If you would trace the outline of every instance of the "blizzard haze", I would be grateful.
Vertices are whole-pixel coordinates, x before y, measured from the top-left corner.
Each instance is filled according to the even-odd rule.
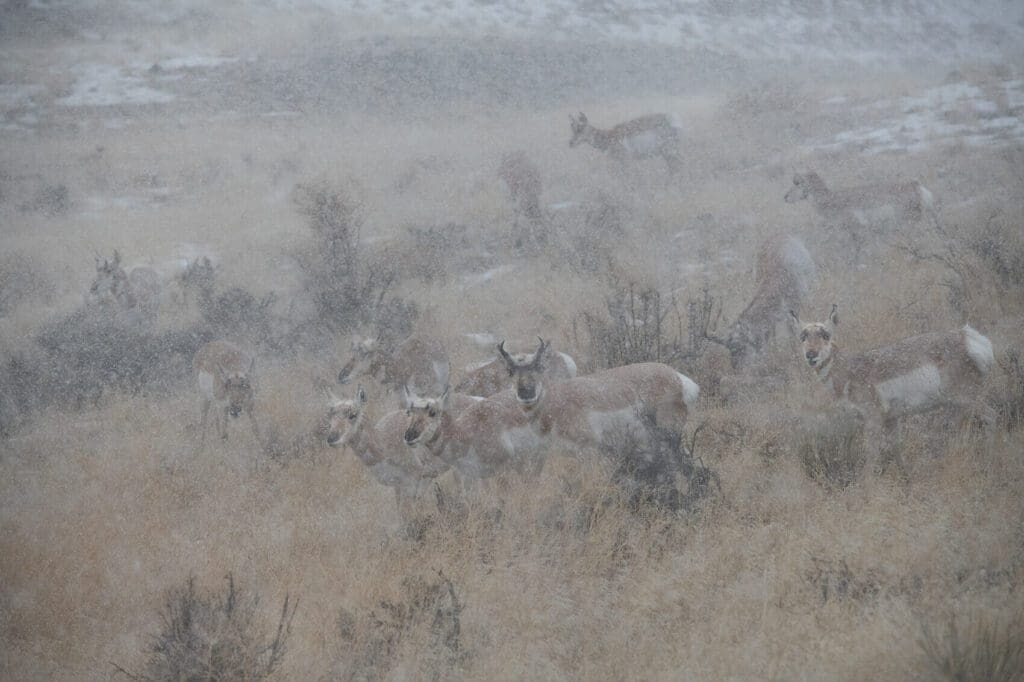
[[[1024,3],[1010,1],[846,2],[387,0],[266,0],[248,3],[18,0],[0,5],[0,677],[7,679],[361,679],[1024,679],[1024,363]],[[540,475],[509,468],[477,484],[425,466],[399,446],[386,456],[422,477],[419,495],[399,503],[386,481],[349,447],[328,447],[341,401],[365,405],[367,424],[398,408],[404,392],[359,349],[395,352],[407,338],[432,339],[451,371],[413,387],[433,399],[495,357],[499,339],[514,353],[534,353],[541,337],[571,357],[580,376],[639,361],[666,363],[701,386],[681,433],[610,434],[596,447],[563,441],[547,446]],[[913,366],[874,393],[915,409],[941,384],[943,406],[887,421],[876,405],[836,401],[814,377],[787,314],[822,323],[837,304],[836,346],[848,357],[917,335],[961,330],[971,399],[951,401],[946,369]],[[225,415],[228,438],[201,422],[203,382],[229,376],[229,365],[252,386],[258,429]],[[572,136],[657,114],[615,153]],[[214,340],[229,340],[243,356],[219,355],[204,379],[196,351]],[[805,190],[813,172],[833,194]]]

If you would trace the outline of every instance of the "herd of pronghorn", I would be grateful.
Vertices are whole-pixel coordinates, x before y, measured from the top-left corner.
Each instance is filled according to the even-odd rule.
[[[416,333],[392,350],[381,349],[371,340],[355,339],[351,358],[339,372],[338,383],[356,387],[343,398],[326,386],[322,389],[328,401],[326,444],[335,448],[348,447],[381,483],[394,489],[401,508],[423,484],[451,469],[462,481],[479,481],[510,471],[537,477],[549,453],[600,453],[614,434],[624,429],[643,434],[652,425],[680,435],[701,393],[697,383],[664,363],[644,362],[579,376],[573,359],[544,340],[531,352],[510,353],[502,343],[495,343],[493,360],[468,371],[454,387],[449,384],[449,357],[440,341]],[[836,343],[837,306],[821,321],[800,320],[797,312],[815,280],[815,263],[799,238],[783,235],[768,239],[759,249],[753,298],[722,338],[705,332],[706,338],[726,347],[737,370],[766,349],[780,325],[788,325],[802,342],[802,360],[839,400],[851,402],[869,421],[888,432],[904,416],[948,405],[968,415],[978,408],[983,379],[995,363],[991,341],[970,326],[907,338],[874,350],[846,355]],[[206,343],[195,355],[194,366],[202,399],[200,440],[205,439],[211,405],[221,438],[227,438],[227,419],[247,414],[257,438],[255,358],[225,339]],[[931,194],[917,182],[833,191],[814,172],[795,176],[785,202],[808,199],[827,220],[841,220],[855,213],[886,209],[907,221],[918,221],[933,211]],[[582,113],[571,120],[572,146],[585,142],[619,159],[662,157],[673,171],[677,166],[678,131],[668,117],[655,114],[605,130],[594,128]],[[96,296],[130,297],[152,288],[152,275],[133,272],[126,275],[117,262],[98,264]],[[500,170],[518,203],[537,213],[539,184],[514,156]],[[402,397],[397,409],[379,413],[389,402],[382,387]],[[370,396],[363,384],[374,380],[382,395]]]

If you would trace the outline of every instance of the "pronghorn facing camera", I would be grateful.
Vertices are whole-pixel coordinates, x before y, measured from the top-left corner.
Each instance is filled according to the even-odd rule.
[[[796,174],[793,178],[793,185],[784,196],[786,203],[792,203],[809,199],[815,208],[827,221],[844,225],[851,219],[866,226],[888,219],[914,223],[918,222],[927,215],[935,219],[935,203],[932,193],[917,181],[897,183],[865,185],[835,190],[829,189],[816,171],[803,174]]]
[[[524,476],[534,476],[540,473],[544,463],[539,454],[540,441],[531,428],[524,414],[516,406],[510,392],[481,399],[460,412],[448,388],[438,397],[422,397],[406,388],[407,419],[404,440],[408,447],[424,447],[435,457],[453,468],[463,481],[480,481],[513,470]]]
[[[202,400],[200,427],[200,447],[204,444],[210,407],[215,404],[214,418],[217,422],[219,435],[223,439],[227,438],[227,417],[238,418],[243,411],[248,415],[256,439],[262,446],[255,410],[255,358],[243,351],[234,344],[221,339],[204,344],[195,354],[193,363]]]
[[[338,374],[338,383],[345,384],[355,378],[370,377],[378,380],[393,391],[407,384],[418,390],[438,394],[448,385],[450,366],[447,352],[444,346],[438,339],[417,335],[412,335],[392,349],[383,348],[379,339],[353,337],[351,357]]]
[[[329,405],[326,443],[333,448],[349,447],[380,484],[394,489],[399,512],[404,511],[405,505],[416,498],[423,482],[443,474],[449,468],[443,461],[435,458],[424,448],[409,448],[404,440],[408,424],[405,410],[392,410],[371,425],[368,396],[360,385],[351,399],[341,399],[328,388],[324,389]],[[475,403],[477,399],[464,396],[453,396],[452,409],[457,413]]]
[[[670,172],[674,173],[680,169],[682,164],[679,148],[679,128],[673,119],[664,114],[655,114],[633,119],[617,125],[610,129],[599,129],[590,124],[584,113],[580,112],[578,117],[570,116],[572,136],[569,143],[570,148],[585,142],[621,162],[631,159],[641,159],[659,156],[665,160]]]
[[[154,268],[147,266],[136,266],[126,272],[122,266],[119,252],[115,250],[112,260],[96,258],[96,276],[90,287],[90,295],[92,300],[100,305],[116,307],[121,310],[137,310],[151,317],[158,312],[162,288],[161,277]]]
[[[508,370],[504,356],[503,342],[498,356],[487,362],[470,369],[465,378],[456,385],[455,391],[470,395],[488,397],[510,388],[513,384],[512,374]],[[550,381],[574,378],[577,374],[577,366],[572,357],[565,353],[547,350],[547,361],[543,363],[543,372]],[[510,355],[518,364],[527,365],[535,359],[535,353],[514,353]]]
[[[515,382],[514,394],[515,400],[537,434],[549,445],[559,444],[578,447],[600,447],[608,445],[608,437],[624,429],[643,434],[649,420],[658,427],[682,436],[686,421],[699,396],[699,386],[688,377],[661,363],[640,363],[613,368],[590,375],[559,381],[548,381],[543,371],[547,356],[547,344],[542,340],[530,362],[518,362],[499,345],[499,350]],[[665,466],[675,466],[673,462],[666,462]]]
[[[761,245],[757,260],[755,292],[750,302],[730,327],[725,339],[705,333],[706,338],[727,348],[734,369],[741,369],[750,361],[755,359],[766,350],[775,336],[778,325],[787,323],[789,312],[793,310],[799,311],[801,304],[816,280],[816,269],[813,259],[800,239],[790,235],[779,235],[768,239]]]
[[[955,407],[966,417],[979,400],[984,378],[994,363],[993,347],[989,339],[968,325],[945,332],[928,333],[910,337],[887,346],[847,356],[841,353],[835,341],[835,334],[838,323],[837,306],[833,305],[827,321],[803,323],[795,313],[791,313],[801,341],[803,358],[813,371],[831,390],[837,398],[846,399],[879,418],[883,427],[889,432],[901,417],[945,406]]]

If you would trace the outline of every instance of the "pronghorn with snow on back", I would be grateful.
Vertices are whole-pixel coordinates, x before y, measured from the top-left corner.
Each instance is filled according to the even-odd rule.
[[[456,392],[477,396],[487,397],[506,390],[513,385],[512,375],[508,368],[503,356],[499,354],[493,359],[469,369],[466,376],[454,387]],[[543,372],[550,381],[573,378],[577,375],[577,366],[572,357],[563,352],[547,350],[548,359],[543,365]],[[518,364],[530,364],[533,360],[536,353],[512,353],[511,355]]]
[[[262,446],[255,410],[256,377],[255,372],[256,359],[232,343],[224,340],[217,340],[204,344],[195,354],[193,363],[202,400],[200,427],[200,448],[205,442],[209,409],[215,405],[214,417],[217,423],[219,435],[223,439],[227,439],[227,421],[229,417],[238,418],[243,411],[249,417],[254,435]]]
[[[831,223],[847,227],[851,219],[861,226],[868,226],[884,220],[893,219],[908,223],[917,223],[927,216],[937,221],[934,197],[930,191],[917,181],[883,184],[873,184],[833,190],[828,187],[816,172],[793,175],[793,185],[784,196],[786,203],[792,203],[809,199],[819,214]]]
[[[628,431],[642,436],[651,425],[681,436],[689,414],[695,407],[699,394],[699,386],[691,379],[662,363],[640,363],[613,368],[593,374],[560,381],[550,381],[544,373],[548,344],[540,339],[540,345],[529,362],[521,362],[506,352],[500,343],[498,350],[515,381],[514,397],[521,411],[546,447],[562,445],[571,449],[608,447],[610,438]],[[666,467],[676,466],[677,462],[664,462]]]
[[[352,356],[338,373],[338,383],[345,384],[354,379],[369,377],[375,378],[393,391],[408,384],[420,391],[438,394],[448,385],[450,365],[446,349],[439,339],[414,334],[392,349],[383,347],[380,339],[354,337],[351,348]]]
[[[722,339],[705,331],[705,337],[725,347],[729,352],[733,369],[740,369],[766,351],[775,336],[778,325],[787,323],[790,311],[799,311],[800,305],[816,281],[816,265],[801,240],[791,235],[779,235],[767,239],[761,246],[757,259],[755,292],[750,302],[729,328],[726,338]]]
[[[642,159],[660,156],[666,163],[670,172],[674,173],[681,169],[682,161],[679,148],[680,140],[680,129],[675,119],[663,114],[654,114],[630,120],[608,129],[599,129],[590,124],[584,113],[580,112],[578,117],[570,116],[572,136],[569,143],[570,148],[585,142],[598,150],[605,152],[618,161],[623,162],[629,159]]]
[[[373,423],[367,394],[360,385],[351,399],[340,399],[328,386],[323,389],[330,405],[327,415],[326,443],[333,448],[349,447],[380,484],[393,488],[400,513],[417,497],[423,483],[444,473],[449,465],[435,457],[424,447],[409,448],[405,442],[408,420],[406,410],[392,410]],[[449,408],[455,416],[476,403],[481,399],[456,394],[451,397]]]
[[[837,306],[833,305],[827,321],[803,323],[794,312],[790,312],[802,345],[803,357],[816,376],[824,382],[836,398],[848,400],[877,419],[888,433],[901,417],[945,406],[955,407],[966,417],[978,405],[984,380],[994,363],[993,347],[989,339],[968,325],[948,331],[916,335],[886,346],[847,356],[841,353],[835,342],[835,334],[838,323]]]
[[[406,387],[407,420],[404,441],[408,447],[423,447],[435,458],[452,467],[462,481],[481,481],[513,470],[526,477],[538,476],[545,463],[541,455],[540,441],[522,411],[517,408],[511,390],[480,400],[460,413],[448,388],[438,397],[421,397]]]

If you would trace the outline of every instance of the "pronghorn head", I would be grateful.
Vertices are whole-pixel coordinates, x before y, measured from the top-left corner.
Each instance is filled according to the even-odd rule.
[[[533,354],[512,356],[504,348],[504,340],[497,347],[500,356],[504,361],[510,376],[514,378],[516,399],[524,407],[529,408],[537,405],[544,395],[544,386],[542,380],[542,374],[550,344],[539,338],[539,346]]]
[[[794,311],[789,312],[794,323],[802,345],[803,355],[808,365],[818,371],[828,366],[833,356],[835,328],[838,324],[837,305],[833,304],[827,322],[815,322],[805,323],[800,320]]]
[[[815,172],[810,172],[806,174],[795,174],[793,178],[793,187],[785,194],[784,199],[787,203],[794,203],[798,201],[805,200],[817,191],[824,188],[824,184],[819,176]]]
[[[228,371],[221,364],[217,367],[227,400],[226,413],[236,419],[243,411],[251,411],[253,406],[255,390],[254,384],[255,374],[255,358],[253,358],[247,371]]]
[[[328,386],[323,389],[329,404],[327,436],[327,444],[332,447],[339,448],[349,443],[358,432],[362,425],[367,401],[367,396],[361,384],[357,389],[353,399],[341,399]]]
[[[442,394],[435,398],[426,398],[418,396],[414,389],[410,389],[407,383],[403,387],[407,414],[409,419],[404,436],[405,443],[411,447],[420,444],[427,445],[434,441],[440,433],[443,416],[449,405],[450,388],[446,386]]]
[[[574,147],[581,143],[590,141],[593,133],[593,129],[588,122],[587,117],[580,111],[578,118],[570,115],[572,137],[569,143],[569,147]]]
[[[731,366],[735,369],[739,369],[744,363],[749,355],[753,355],[760,351],[762,346],[762,340],[745,324],[738,322],[731,327],[724,344],[730,355]]]
[[[121,268],[119,251],[115,250],[113,260],[110,260],[96,256],[96,276],[90,287],[90,294],[96,302],[103,304],[117,302],[123,297],[127,290],[128,280],[126,272]]]
[[[378,347],[378,340],[373,338],[354,335],[350,347],[351,357],[339,372],[337,379],[339,384],[346,384],[355,376],[363,376],[372,372],[372,368]]]

